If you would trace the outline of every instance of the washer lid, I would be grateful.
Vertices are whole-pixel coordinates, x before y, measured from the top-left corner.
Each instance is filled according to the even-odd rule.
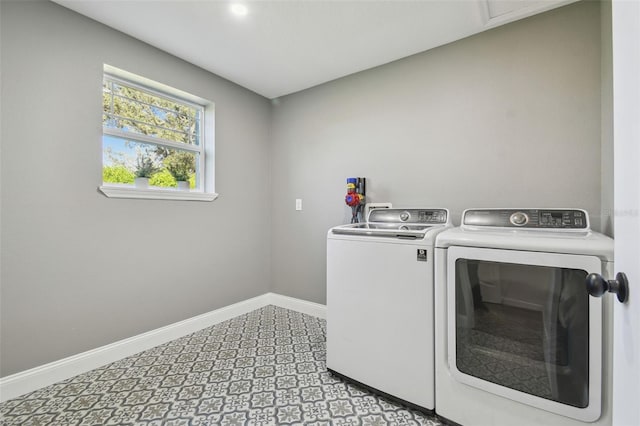
[[[430,233],[433,240],[435,230],[441,231],[445,226],[450,226],[449,213],[447,209],[410,208],[411,209],[379,209],[371,211],[368,222],[336,226],[329,231],[329,235],[349,235],[365,237],[381,237],[403,239],[426,239]]]
[[[332,233],[337,234],[386,237],[396,238],[415,239],[424,238],[427,231],[433,227],[433,225],[419,225],[399,223],[359,223],[339,226],[332,228]]]

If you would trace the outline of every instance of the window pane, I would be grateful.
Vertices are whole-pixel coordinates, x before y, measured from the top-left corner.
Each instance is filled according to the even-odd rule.
[[[188,181],[190,189],[201,189],[200,185],[199,154],[191,152],[175,149],[118,138],[111,136],[103,135],[103,183],[109,183],[133,185],[135,177],[149,177],[149,186],[163,188],[177,188],[177,181],[181,180]]]
[[[175,142],[199,145],[201,109],[114,82],[105,79],[103,86],[103,126],[107,128],[113,128]]]
[[[458,258],[456,262],[456,364],[459,371],[475,377],[539,397],[582,408],[588,405],[588,372],[589,356],[588,295],[583,286],[587,274],[584,270],[491,262]]]

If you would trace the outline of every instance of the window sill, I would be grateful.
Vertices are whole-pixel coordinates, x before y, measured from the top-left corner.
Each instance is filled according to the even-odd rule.
[[[102,185],[98,188],[104,195],[110,198],[146,199],[169,200],[196,201],[213,201],[218,197],[218,193],[209,193],[185,191],[158,189],[145,189]]]

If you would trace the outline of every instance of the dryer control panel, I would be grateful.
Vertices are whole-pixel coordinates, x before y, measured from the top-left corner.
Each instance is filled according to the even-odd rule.
[[[589,230],[589,224],[588,215],[586,211],[578,209],[472,209],[464,211],[462,223],[465,226],[511,228],[544,229]]]

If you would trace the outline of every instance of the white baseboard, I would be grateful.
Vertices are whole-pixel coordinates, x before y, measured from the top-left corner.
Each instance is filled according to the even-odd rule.
[[[326,305],[324,305],[295,298],[274,293],[266,293],[270,304],[299,312],[324,319],[326,319]]]
[[[326,306],[273,293],[267,293],[259,296],[240,302],[126,339],[56,361],[5,377],[0,379],[0,402],[8,400],[94,369],[208,327],[268,305],[274,305],[322,318],[326,318]]]

